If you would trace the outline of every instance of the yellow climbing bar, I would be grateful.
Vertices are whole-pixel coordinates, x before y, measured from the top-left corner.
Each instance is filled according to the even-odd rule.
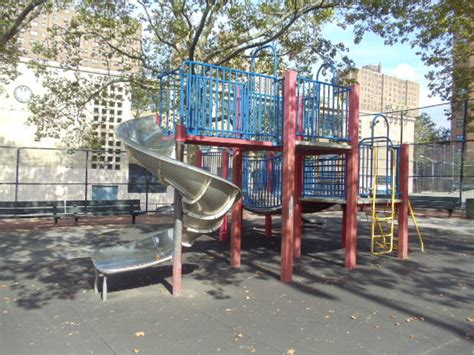
[[[416,217],[412,206],[410,201],[408,201],[408,205],[410,214],[414,223],[417,234],[420,244],[421,252],[423,252],[425,251],[424,246],[424,242],[420,231],[418,225]]]

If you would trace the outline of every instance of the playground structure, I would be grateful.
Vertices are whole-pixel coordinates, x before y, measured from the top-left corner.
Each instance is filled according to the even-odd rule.
[[[232,208],[231,241],[231,265],[238,268],[241,263],[242,215],[244,205],[248,210],[266,215],[266,229],[271,228],[271,213],[282,213],[281,260],[280,278],[284,282],[292,282],[293,261],[301,255],[302,209],[321,210],[336,204],[341,205],[343,212],[342,246],[345,250],[345,267],[352,270],[357,264],[357,210],[360,205],[372,206],[374,211],[380,206],[391,204],[392,210],[398,209],[398,256],[406,259],[408,251],[408,144],[397,148],[377,136],[359,143],[359,84],[348,87],[337,84],[336,72],[331,65],[325,64],[318,71],[314,79],[299,76],[295,70],[288,70],[282,79],[277,76],[278,61],[275,48],[270,45],[257,49],[252,56],[249,72],[187,60],[179,69],[165,73],[159,77],[160,89],[156,95],[159,111],[156,122],[164,135],[168,135],[167,142],[175,145],[177,160],[183,161],[184,144],[225,148],[222,155],[222,187],[228,176],[229,148],[232,148],[232,182],[242,190],[242,197],[237,193]],[[180,192],[175,192],[175,218],[173,268],[173,294],[179,294],[181,289],[181,232],[188,227],[182,209],[189,201],[179,188],[189,166],[172,163],[180,168],[173,185]],[[153,172],[158,155],[152,155],[153,145],[149,146],[145,155],[141,145],[146,142],[123,142],[128,150],[135,150],[137,160]],[[256,73],[253,68],[258,53],[264,49],[272,49],[274,57],[274,75]],[[332,79],[329,83],[318,79],[323,69],[332,72]],[[227,220],[224,212],[222,216],[221,239],[227,235]],[[385,154],[384,166],[374,164],[374,159]],[[147,134],[145,129],[138,134],[132,130],[127,133],[130,138]],[[198,151],[196,165],[202,168],[203,154]],[[375,215],[375,223],[380,223],[383,218]],[[198,168],[192,168],[193,173],[200,171],[212,175]],[[392,212],[391,219],[392,226],[396,215]],[[197,179],[196,187],[204,183]]]

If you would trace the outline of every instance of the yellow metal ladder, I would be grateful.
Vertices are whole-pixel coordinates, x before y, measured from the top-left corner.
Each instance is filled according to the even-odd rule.
[[[377,206],[379,205],[379,201],[377,201],[378,177],[378,147],[374,146],[373,148],[374,152],[373,156],[374,158],[373,164],[374,168],[373,174],[372,193],[372,209],[371,232],[371,253],[374,255],[381,255],[391,253],[394,248],[394,230],[396,214],[396,209],[395,202],[396,196],[397,158],[397,154],[392,150],[392,169],[390,199],[387,205],[389,205],[390,209],[388,213],[384,212],[384,216],[380,216],[381,213],[377,211]],[[384,223],[386,228],[388,227],[387,233],[384,228]],[[379,234],[375,231],[378,229]],[[386,147],[386,149],[394,149]]]

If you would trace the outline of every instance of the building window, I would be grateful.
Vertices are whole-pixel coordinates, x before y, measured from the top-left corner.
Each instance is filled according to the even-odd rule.
[[[463,135],[456,135],[456,141],[463,141]]]

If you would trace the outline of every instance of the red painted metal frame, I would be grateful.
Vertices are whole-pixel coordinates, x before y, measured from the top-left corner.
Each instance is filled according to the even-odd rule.
[[[282,206],[282,227],[281,250],[281,264],[280,277],[281,281],[287,283],[292,281],[293,269],[294,234],[295,234],[294,221],[294,213],[296,197],[296,172],[295,168],[296,146],[296,126],[297,104],[296,100],[297,84],[297,71],[290,70],[286,72],[284,83],[284,102],[286,103],[284,107],[284,134],[283,157]]]
[[[358,180],[359,162],[359,150],[358,146],[359,132],[359,108],[360,88],[359,84],[354,84],[350,92],[349,127],[349,136],[352,146],[350,151],[346,154],[347,166],[347,175],[346,202],[344,216],[345,225],[343,229],[343,241],[345,244],[345,267],[349,269],[354,269],[357,264],[357,230],[358,188],[359,184]]]
[[[222,155],[221,164],[222,178],[223,178],[227,180],[228,176],[229,160],[229,151],[226,147],[223,151]],[[220,229],[220,233],[219,233],[221,242],[222,241],[226,241],[227,239],[228,227],[228,218],[227,213],[224,217],[222,225]]]
[[[232,208],[232,215],[231,238],[231,267],[240,267],[241,263],[241,248],[242,226],[243,200],[241,197],[234,205]],[[233,183],[241,188],[242,186],[242,152],[238,149],[234,149],[233,158]]]
[[[282,148],[278,146],[274,146],[272,142],[266,141],[260,141],[248,140],[236,138],[225,138],[204,136],[186,135],[186,143],[189,144],[203,145],[221,147],[235,148],[251,150],[281,150]]]
[[[398,214],[399,218],[398,223],[399,228],[398,235],[398,254],[400,259],[408,259],[408,220],[409,206],[408,208],[409,198],[409,144],[402,144],[400,155],[400,171],[399,175],[401,198],[401,202],[398,206]]]

